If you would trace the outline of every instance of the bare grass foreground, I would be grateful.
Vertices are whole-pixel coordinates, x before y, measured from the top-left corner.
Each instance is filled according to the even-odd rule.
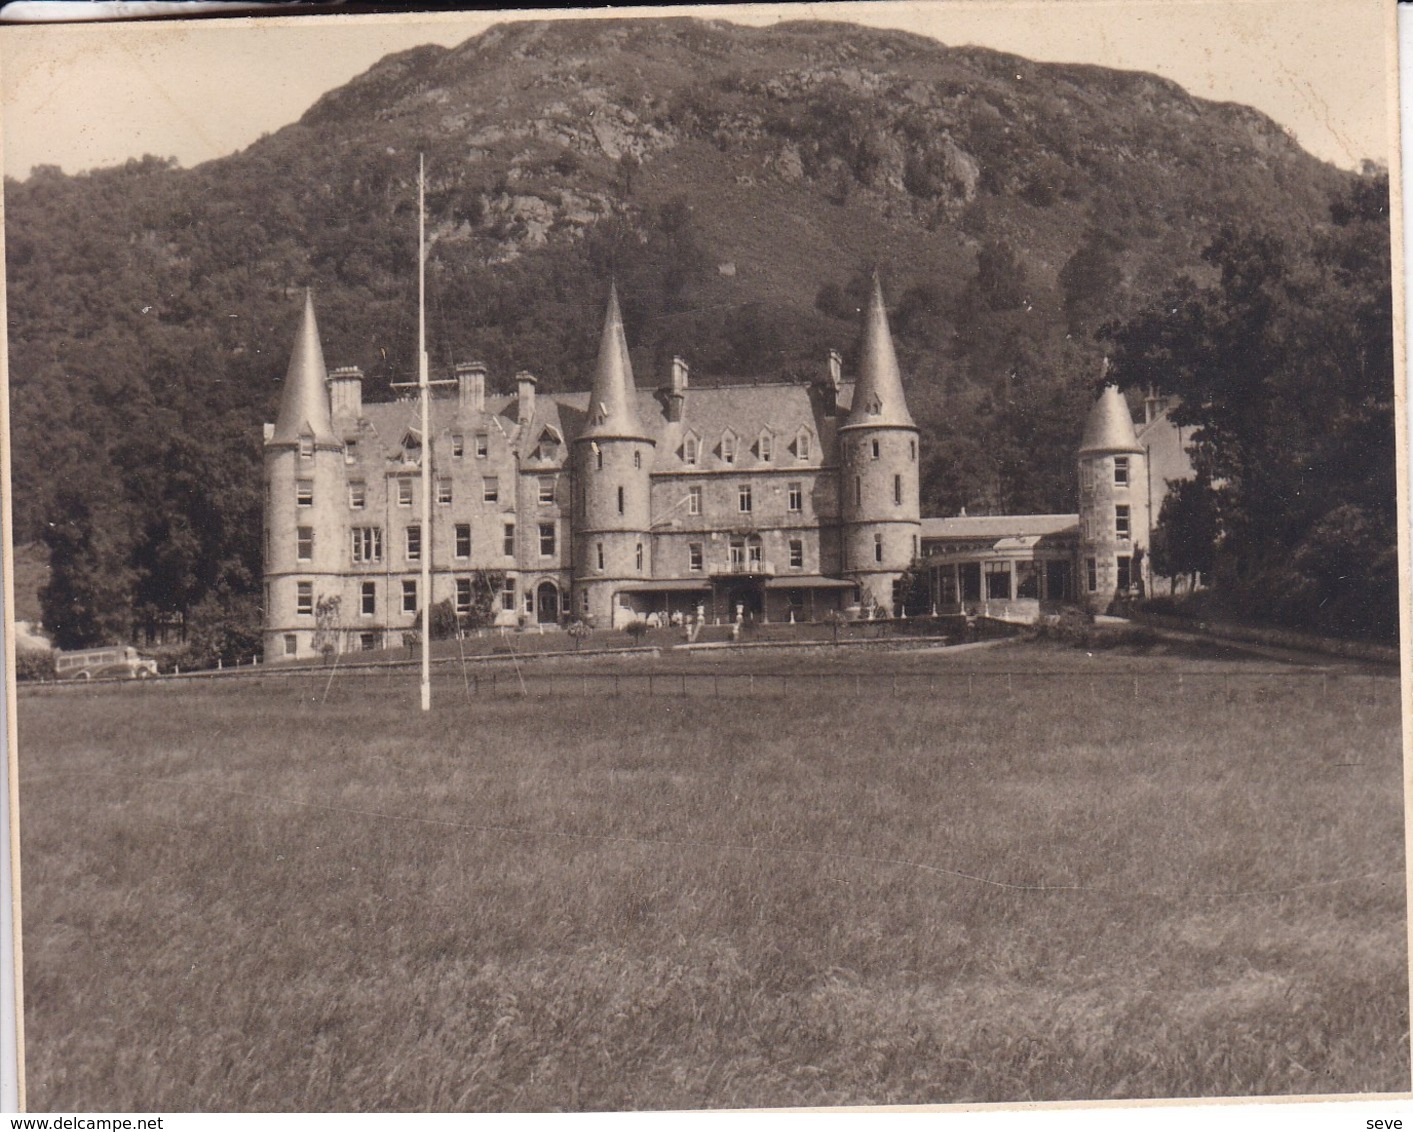
[[[336,679],[286,679],[104,688],[20,698],[28,1097],[35,1110],[621,1109],[1169,1097],[1407,1090],[1410,1078],[1398,684],[1395,676],[1334,675],[1228,658],[1097,655],[1037,645],[979,653],[793,658],[801,680],[687,688],[576,681],[594,662],[558,662],[562,681],[471,695],[459,672],[441,672],[430,719],[415,711],[415,676]],[[619,673],[732,672],[732,659],[619,660]]]

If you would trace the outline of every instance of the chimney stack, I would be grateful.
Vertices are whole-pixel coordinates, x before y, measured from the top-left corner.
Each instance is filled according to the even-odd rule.
[[[363,375],[359,367],[353,366],[336,367],[329,375],[328,380],[332,415],[336,418],[357,420],[361,415],[361,391]]]
[[[456,364],[455,368],[459,405],[464,408],[469,408],[477,412],[485,412],[485,391],[487,368],[484,362],[477,361]]]
[[[535,405],[535,393],[537,381],[533,375],[527,371],[519,371],[516,375],[518,403],[517,423],[523,427],[528,425],[533,418]]]
[[[674,356],[672,360],[668,407],[668,421],[677,423],[682,420],[686,390],[688,386],[689,368],[685,360],[679,356]]]
[[[828,357],[828,379],[830,387],[837,393],[840,389],[842,382],[842,354],[836,349],[830,349]]]

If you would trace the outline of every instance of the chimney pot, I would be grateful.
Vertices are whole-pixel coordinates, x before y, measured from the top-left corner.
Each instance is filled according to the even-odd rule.
[[[469,408],[477,412],[483,412],[485,407],[485,392],[487,368],[484,362],[478,361],[457,363],[455,370],[458,392],[458,399],[461,406]]]
[[[533,417],[534,413],[537,380],[529,371],[519,371],[516,375],[518,405],[517,420],[520,425],[527,425]]]
[[[358,419],[361,415],[361,389],[364,375],[358,366],[344,366],[336,368],[328,374],[328,380],[332,415],[337,418],[347,418]]]

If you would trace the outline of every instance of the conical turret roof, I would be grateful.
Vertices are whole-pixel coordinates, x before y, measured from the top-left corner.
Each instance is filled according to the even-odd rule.
[[[879,279],[875,272],[872,282],[872,293],[864,324],[859,374],[854,391],[849,415],[843,427],[916,427],[907,406],[900,372],[895,354]]]
[[[312,292],[306,288],[304,308],[284,385],[279,412],[269,444],[297,444],[301,436],[311,435],[316,446],[340,448],[340,443],[334,435],[326,389],[327,374],[314,311]]]
[[[1110,384],[1105,386],[1087,418],[1079,450],[1080,454],[1103,452],[1143,452],[1137,439],[1131,414],[1126,402],[1115,385]]]
[[[598,439],[614,438],[649,439],[643,428],[636,409],[636,391],[615,285],[611,288],[588,410],[589,426],[581,432],[580,437]]]

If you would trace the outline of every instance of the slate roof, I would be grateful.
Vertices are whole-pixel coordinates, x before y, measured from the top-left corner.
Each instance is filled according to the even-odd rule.
[[[280,407],[273,430],[267,443],[281,445],[298,444],[301,436],[310,435],[317,447],[338,447],[341,443],[333,434],[326,384],[327,374],[315,316],[312,293],[306,289],[304,306],[282,392]]]
[[[921,523],[921,538],[923,542],[970,539],[1019,539],[1078,533],[1079,519],[1078,514],[1054,514],[1050,515],[983,516],[961,516],[941,518],[922,518]]]
[[[1079,448],[1079,455],[1106,452],[1143,452],[1135,433],[1132,417],[1126,401],[1114,385],[1106,385],[1088,416]]]

